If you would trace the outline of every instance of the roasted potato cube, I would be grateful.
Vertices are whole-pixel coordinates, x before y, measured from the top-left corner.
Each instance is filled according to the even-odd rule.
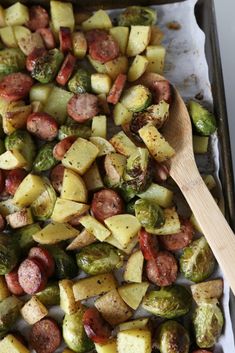
[[[129,258],[126,265],[125,271],[123,276],[125,281],[130,282],[141,283],[142,281],[142,275],[143,271],[144,259],[142,252],[139,250],[138,250],[132,254]]]
[[[51,218],[53,221],[61,223],[65,222],[69,222],[73,217],[74,216],[78,216],[83,214],[87,211],[89,210],[89,205],[59,198],[57,198]]]
[[[76,303],[73,291],[73,282],[70,280],[65,279],[60,281],[59,280],[60,296],[60,306],[63,311],[67,314],[72,314],[76,312],[80,306],[80,303],[77,301]]]
[[[106,343],[103,344],[95,343],[96,352],[99,353],[117,353],[117,343],[115,338],[114,340],[110,340]]]
[[[68,224],[66,223],[62,223],[52,222],[47,225],[44,228],[33,235],[33,239],[40,244],[54,244],[64,240],[70,239],[76,237],[79,233],[79,231]]]
[[[101,115],[93,117],[92,122],[92,128],[91,126],[92,132],[92,137],[99,137],[106,138],[107,130],[107,117],[104,115]]]
[[[110,142],[113,146],[117,152],[127,157],[128,157],[133,153],[136,151],[136,146],[127,136],[123,131],[120,131],[120,132],[114,135],[110,140]]]
[[[141,282],[143,283],[137,283],[127,284],[120,287],[118,289],[119,294],[128,306],[129,306],[133,309],[136,310],[140,304],[149,286],[149,283],[145,282]]]
[[[16,2],[16,3],[6,9],[5,10],[5,20],[7,25],[10,26],[22,25],[26,24],[29,19],[29,12],[28,7],[24,5],[19,2]]]
[[[39,196],[45,189],[44,182],[42,178],[36,175],[30,174],[28,174],[23,180],[19,186],[14,196],[13,200],[16,205],[23,208],[23,207],[31,205],[32,202],[36,200]],[[13,169],[15,168],[10,168]]]
[[[32,215],[31,210],[30,208],[24,208],[20,210],[7,216],[6,219],[11,228],[20,228],[27,225],[34,223]]]
[[[39,321],[48,314],[48,310],[47,309],[40,301],[36,296],[33,296],[29,301],[25,303],[21,310],[21,314],[24,320],[30,325],[32,325]]]
[[[216,299],[220,299],[223,293],[223,280],[221,279],[215,279],[217,280],[213,280],[196,284],[192,285],[191,286],[192,295],[197,304],[199,305],[204,302],[208,300]]]
[[[94,14],[81,24],[83,30],[86,31],[93,29],[103,29],[107,30],[112,27],[112,23],[109,16],[106,11],[105,11],[101,9],[97,11]]]
[[[14,149],[13,150],[9,150],[0,155],[0,169],[6,170],[10,170],[18,168],[25,167],[27,164],[27,162],[23,156],[18,150]]]
[[[64,171],[63,182],[62,184],[61,197],[63,199],[85,203],[87,202],[87,191],[86,186],[81,176],[72,170],[66,168]]]
[[[151,353],[151,332],[148,330],[144,329],[132,329],[130,330],[122,331],[118,333],[117,338],[118,353]]]
[[[101,223],[98,221],[93,217],[89,215],[88,215],[81,217],[80,222],[85,228],[88,232],[95,236],[98,240],[103,241],[110,236],[111,232]]]
[[[60,1],[50,1],[50,6],[52,22],[52,25],[55,32],[59,32],[61,26],[62,27],[67,27],[71,29],[72,32],[74,30],[75,22],[74,16],[73,7],[71,3],[67,3]]]
[[[115,26],[109,30],[109,32],[119,45],[120,50],[121,54],[125,55],[128,41],[129,33],[129,29],[128,27],[120,26]]]
[[[146,329],[149,321],[149,318],[140,318],[138,319],[129,321],[119,324],[118,327],[119,331],[125,331],[131,329]]]
[[[149,26],[131,26],[131,28],[128,43],[126,52],[127,56],[135,56],[141,53],[145,50],[149,43],[151,36],[151,27]]]
[[[113,80],[115,80],[119,74],[123,74],[127,73],[128,69],[128,60],[126,56],[120,56],[116,58],[107,62],[104,64],[106,72],[112,79]]]
[[[100,173],[99,169],[96,162],[94,162],[87,172],[83,175],[83,179],[85,183],[86,187],[88,191],[95,191],[100,189],[104,187],[104,186]]]
[[[169,234],[174,234],[179,232],[181,226],[178,214],[175,210],[175,208],[167,208],[163,210],[165,221],[164,225],[162,227],[156,228],[147,228],[146,226],[146,230],[152,234],[161,235],[163,236]]]
[[[147,190],[143,192],[138,194],[139,197],[146,200],[155,202],[160,206],[166,208],[172,206],[173,198],[173,192],[164,186],[153,183],[152,183]]]
[[[81,232],[81,233],[77,235],[77,237],[68,245],[67,250],[73,250],[80,249],[97,241],[96,237],[95,237],[85,229]]]
[[[11,26],[5,26],[7,27],[0,28],[0,37],[3,43],[9,48],[17,48],[17,42],[14,33],[13,27]]]
[[[30,351],[17,339],[12,335],[10,334],[8,334],[4,339],[0,341],[0,349],[1,353],[30,353]]]

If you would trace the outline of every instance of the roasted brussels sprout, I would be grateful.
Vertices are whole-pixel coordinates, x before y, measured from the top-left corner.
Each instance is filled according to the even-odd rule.
[[[146,111],[134,114],[134,115],[130,123],[130,129],[133,133],[138,134],[139,129],[140,129],[145,125],[149,123],[150,123],[157,127],[158,129],[161,128],[168,118],[169,114],[169,104],[164,101],[160,101],[160,103],[156,105],[152,105],[147,108]]]
[[[41,146],[34,161],[33,168],[34,171],[37,172],[41,172],[46,171],[54,167],[58,162],[54,157],[53,154],[53,149],[55,145],[55,143],[53,142],[51,143],[47,143]]]
[[[135,152],[127,159],[126,169],[125,169],[123,178],[126,185],[136,194],[143,191],[147,189],[147,188],[151,182],[151,162],[149,153],[147,149],[143,148],[137,148]]]
[[[188,247],[184,248],[183,252],[180,258],[180,268],[185,277],[190,280],[194,282],[200,282],[208,278],[213,272],[216,264],[216,260],[205,238],[201,237],[191,243]]]
[[[0,304],[0,338],[2,338],[12,327],[17,319],[20,313],[20,310],[23,304],[23,302],[16,297],[14,296],[10,296],[3,300]]]
[[[157,336],[156,340],[157,346],[161,353],[188,353],[189,351],[190,340],[189,335],[185,328],[182,325],[175,321],[171,320],[172,321],[167,321],[160,325],[157,332]]]
[[[91,128],[88,126],[81,124],[73,124],[75,125],[67,126],[69,125],[64,125],[60,126],[58,134],[58,139],[61,140],[62,140],[67,137],[72,136],[81,137],[86,139],[90,137],[91,135]]]
[[[64,250],[57,246],[46,246],[46,247],[53,257],[55,262],[55,277],[58,279],[72,278],[78,275],[78,268],[74,259],[72,256],[67,254]]]
[[[121,99],[121,103],[129,110],[133,112],[138,112],[142,111],[148,107],[151,103],[152,97],[151,93],[148,88],[140,84],[131,87],[124,91],[124,92]]]
[[[41,228],[38,223],[34,223],[21,228],[20,229],[16,231],[15,236],[18,237],[19,245],[21,249],[25,252],[26,252],[32,247],[35,245],[35,241],[33,239],[33,235],[42,229]]]
[[[69,90],[74,93],[81,93],[90,92],[91,90],[91,77],[90,73],[85,70],[80,68],[80,70],[79,68],[70,80],[69,79],[68,86]]]
[[[221,333],[223,327],[224,321],[223,315],[220,308],[214,300],[209,302],[201,303],[196,309],[193,319],[193,323],[195,336],[197,345],[201,348],[211,348],[217,341]]]
[[[121,252],[116,248],[106,243],[97,243],[86,246],[76,255],[77,265],[85,272],[91,275],[94,275],[106,273],[112,271],[121,267],[123,263],[123,256]]]
[[[10,235],[0,234],[0,275],[4,275],[10,272],[16,265],[18,261],[19,257],[19,246],[16,238],[12,235]]]
[[[16,130],[10,135],[6,137],[5,142],[5,146],[7,150],[17,149],[24,157],[27,161],[27,170],[31,170],[33,162],[35,158],[36,152],[36,147],[34,142],[30,134],[25,130]]]
[[[72,314],[66,314],[63,321],[63,327],[62,325],[63,333],[63,337],[67,346],[75,352],[78,353],[88,352],[92,349],[94,348],[93,342],[86,335],[82,321],[83,315],[86,309],[80,308],[76,313]]]
[[[126,202],[130,202],[137,194],[137,190],[136,192],[128,183],[124,182],[121,185],[117,186],[117,190],[118,192]],[[109,188],[112,188],[112,185],[110,185],[108,178],[104,178],[105,185]]]
[[[148,7],[134,6],[130,6],[125,9],[119,16],[118,21],[118,25],[121,26],[141,25],[145,25],[146,26],[155,24],[157,19],[157,15],[156,11]]]
[[[135,198],[131,200],[127,203],[126,204],[126,212],[130,214],[135,215],[135,204],[137,200],[136,198]]]
[[[14,48],[7,48],[9,49],[4,49],[0,51],[0,74],[1,78],[6,75],[10,74],[14,72],[17,72],[25,68],[25,57],[21,50]]]
[[[46,288],[42,291],[37,293],[36,295],[38,299],[39,299],[41,303],[47,306],[59,305],[60,303],[60,293],[59,286],[57,282],[51,282],[53,283],[49,283]]]
[[[52,81],[55,77],[62,63],[64,57],[63,53],[56,48],[51,50],[50,50],[45,54],[39,57],[38,58],[35,63],[34,67],[32,71],[32,77],[39,81],[41,83],[48,83]]]
[[[154,228],[160,227],[164,225],[165,219],[163,211],[161,207],[155,203],[151,201],[143,199],[140,199],[135,202],[134,210],[135,208],[135,215],[143,227]]]
[[[143,300],[142,307],[146,310],[155,315],[159,316],[163,318],[171,319],[179,317],[184,315],[188,313],[191,307],[192,299],[191,294],[183,286],[179,285],[172,285],[174,286],[162,288],[158,291],[154,290],[147,293]]]
[[[189,114],[190,114],[193,124],[194,125],[197,132],[201,135],[207,136],[210,135],[216,131],[216,121],[215,116],[200,104],[194,101],[190,101],[188,105]]]
[[[47,178],[44,179],[45,183],[45,191],[31,204],[31,208],[34,219],[43,221],[49,218],[50,218],[51,215],[53,211],[56,200],[56,194],[54,189]]]

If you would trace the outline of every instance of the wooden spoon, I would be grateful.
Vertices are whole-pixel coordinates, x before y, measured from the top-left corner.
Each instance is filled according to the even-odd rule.
[[[190,207],[218,262],[234,294],[235,294],[235,236],[200,175],[194,157],[192,142],[192,130],[191,121],[186,107],[184,102],[176,88],[173,88],[174,92],[174,97],[171,105],[169,118],[163,130],[163,134],[166,139],[175,150],[176,154],[169,162],[169,170],[170,174],[181,190]],[[164,78],[158,74],[148,73],[141,77],[141,83],[148,87],[152,86],[153,82]]]

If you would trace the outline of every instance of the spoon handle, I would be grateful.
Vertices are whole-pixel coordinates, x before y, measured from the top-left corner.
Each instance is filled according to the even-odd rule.
[[[198,223],[210,246],[232,290],[235,296],[235,236],[232,230],[223,215],[205,184],[198,171],[193,168],[191,169],[191,173],[187,173],[187,166],[185,171],[184,176],[178,184],[186,199]],[[183,178],[186,183],[181,183]],[[190,166],[191,162],[187,165]],[[189,177],[193,175],[193,178]]]

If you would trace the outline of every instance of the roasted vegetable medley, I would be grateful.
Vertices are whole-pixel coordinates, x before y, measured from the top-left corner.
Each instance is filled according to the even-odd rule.
[[[153,350],[162,353],[211,353],[222,331],[224,319],[219,301],[223,294],[223,280],[211,278],[216,266],[215,258],[193,215],[181,213],[176,195],[178,191],[169,175],[166,161],[176,153],[163,136],[162,127],[166,127],[173,95],[170,83],[161,76],[153,81],[147,80],[151,72],[163,75],[165,52],[162,42],[164,34],[156,25],[157,13],[154,9],[133,5],[122,11],[114,24],[106,11],[100,10],[93,13],[78,11],[68,2],[50,1],[48,10],[38,5],[28,7],[18,2],[7,8],[0,7],[0,278],[0,353],[51,353],[55,352],[72,353],[94,352],[101,353],[149,353]],[[207,153],[209,135],[216,131],[216,120],[212,113],[193,99],[188,105],[195,133],[194,140],[194,153]],[[216,184],[212,174],[203,177],[209,189],[214,189]]]

